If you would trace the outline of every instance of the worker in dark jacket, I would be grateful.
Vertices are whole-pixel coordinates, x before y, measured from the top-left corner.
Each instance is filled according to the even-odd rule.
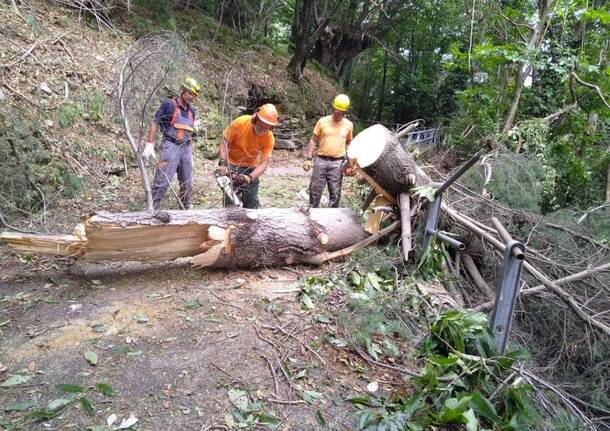
[[[157,168],[152,189],[153,208],[159,209],[161,201],[165,195],[174,176],[177,172],[180,191],[179,197],[184,209],[192,209],[192,165],[193,165],[191,140],[194,129],[196,113],[192,106],[194,99],[200,95],[201,86],[194,78],[186,78],[181,85],[180,96],[165,100],[157,111],[147,133],[146,140],[142,153],[142,157],[147,160],[151,158],[157,159],[154,147],[155,135],[158,127],[163,135],[161,142]]]

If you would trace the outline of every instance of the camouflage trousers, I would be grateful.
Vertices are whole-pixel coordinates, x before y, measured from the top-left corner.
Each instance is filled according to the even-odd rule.
[[[181,202],[185,209],[190,209],[192,202],[193,185],[192,172],[193,159],[192,156],[192,147],[191,143],[178,145],[168,140],[162,140],[160,155],[152,189],[153,205],[155,209],[159,209],[161,201],[165,195],[175,175],[177,174],[179,185],[179,197]]]
[[[329,207],[334,208],[338,207],[341,195],[342,178],[343,176],[342,169],[345,158],[333,158],[316,156],[314,163],[309,190],[310,194],[310,207],[319,207],[322,194],[328,184],[329,196]]]

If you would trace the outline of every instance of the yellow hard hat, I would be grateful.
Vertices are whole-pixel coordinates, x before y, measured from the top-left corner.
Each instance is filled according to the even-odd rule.
[[[187,90],[188,91],[196,96],[200,95],[201,86],[195,79],[191,77],[186,77],[188,78],[185,78],[181,85],[183,89]]]
[[[332,103],[332,107],[340,111],[347,111],[350,105],[350,100],[348,96],[344,94],[338,94],[334,99]]]

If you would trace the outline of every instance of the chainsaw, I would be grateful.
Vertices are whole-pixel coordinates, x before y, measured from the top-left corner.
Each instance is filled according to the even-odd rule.
[[[243,205],[232,184],[232,181],[229,175],[224,175],[216,171],[215,170],[214,175],[217,183],[226,196],[230,199],[235,206],[241,206]]]

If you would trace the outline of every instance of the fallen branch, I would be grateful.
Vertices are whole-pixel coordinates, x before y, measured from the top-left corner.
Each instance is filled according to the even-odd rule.
[[[573,297],[554,282],[549,279],[540,271],[528,262],[524,262],[524,267],[528,272],[536,278],[549,290],[554,293],[566,303],[582,320],[604,332],[605,334],[610,335],[610,326],[590,316],[582,310],[581,306]],[[451,208],[447,205],[443,204],[443,210],[458,223],[465,228],[483,238],[499,250],[504,251],[505,245],[496,238],[482,229],[478,227],[467,217],[458,213],[455,209]]]
[[[487,284],[481,275],[472,258],[469,254],[462,254],[461,259],[475,286],[488,298],[494,298],[495,294],[493,289]],[[492,307],[494,301],[491,301]]]
[[[410,251],[412,247],[411,229],[410,210],[410,193],[401,193],[399,196],[400,211],[401,221],[401,227],[402,231],[401,242],[404,260],[408,261]]]
[[[348,255],[373,243],[383,237],[395,230],[401,225],[401,221],[397,220],[389,226],[383,229],[376,234],[372,235],[361,241],[353,245],[334,252],[323,252],[313,256],[299,258],[299,262],[319,265],[325,262],[339,257],[343,257]]]
[[[545,223],[546,226],[556,229],[562,230],[572,235],[587,241],[597,246],[605,249],[610,250],[610,247],[588,236],[579,233],[573,230],[561,225],[550,223]]]

